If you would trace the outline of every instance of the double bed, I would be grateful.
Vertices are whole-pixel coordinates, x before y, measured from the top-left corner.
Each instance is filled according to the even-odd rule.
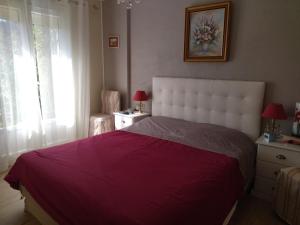
[[[147,118],[126,129],[92,137],[67,144],[27,153],[20,156],[6,178],[12,187],[21,190],[25,198],[25,209],[46,225],[61,224],[142,225],[192,225],[197,224],[216,225],[227,224],[233,212],[237,202],[251,182],[254,172],[255,146],[253,141],[258,137],[260,129],[260,118],[265,86],[264,82],[211,80],[157,77],[153,81],[152,117]]]

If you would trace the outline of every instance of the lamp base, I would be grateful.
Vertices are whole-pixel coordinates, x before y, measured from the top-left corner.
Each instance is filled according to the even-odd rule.
[[[142,106],[142,101],[140,101],[139,106],[139,110],[138,108],[139,113],[143,113]]]

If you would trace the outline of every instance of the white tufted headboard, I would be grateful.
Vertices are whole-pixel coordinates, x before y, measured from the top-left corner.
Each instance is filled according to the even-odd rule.
[[[260,130],[260,121],[264,95],[265,86],[265,82],[241,81],[209,80],[202,79],[181,78],[153,77],[153,89],[152,116],[163,116],[203,123],[208,123],[220,125],[242,131],[254,140],[259,136]]]

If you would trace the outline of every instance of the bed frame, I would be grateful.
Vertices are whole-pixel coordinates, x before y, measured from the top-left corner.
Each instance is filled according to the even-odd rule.
[[[265,83],[261,82],[243,81],[206,80],[202,79],[177,78],[162,77],[155,77],[153,80],[153,89],[152,116],[163,116],[181,119],[189,121],[216,124],[242,131],[254,140],[259,136],[260,128],[260,115],[262,108],[265,87]],[[31,196],[29,192],[21,185],[21,191],[25,199],[25,210],[36,218],[45,225],[58,225],[38,204]],[[222,225],[227,225],[235,210],[237,204],[236,202]]]
[[[30,214],[36,218],[41,224],[46,225],[59,225],[47,212],[43,210],[26,189],[24,186],[21,186],[20,190],[25,199],[25,212]],[[222,225],[228,225],[229,222],[235,211],[237,204],[237,202],[236,202],[227,216]]]

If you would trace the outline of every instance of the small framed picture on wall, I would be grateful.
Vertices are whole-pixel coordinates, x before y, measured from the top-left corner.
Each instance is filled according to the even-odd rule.
[[[112,35],[108,37],[108,42],[109,48],[119,48],[120,46],[120,36],[116,35]]]

